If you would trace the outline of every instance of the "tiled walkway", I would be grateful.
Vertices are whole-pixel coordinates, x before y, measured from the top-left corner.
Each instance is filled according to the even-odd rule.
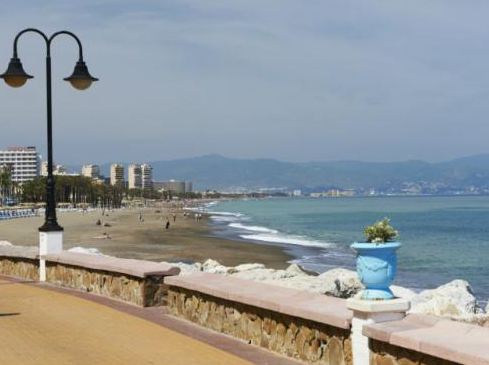
[[[161,309],[143,309],[86,294],[81,294],[71,291],[52,289],[35,284],[16,282],[0,279],[0,364],[34,364],[38,365],[47,364],[118,364],[207,365],[291,364],[296,363],[221,335],[208,332],[190,324],[170,317],[164,314]]]

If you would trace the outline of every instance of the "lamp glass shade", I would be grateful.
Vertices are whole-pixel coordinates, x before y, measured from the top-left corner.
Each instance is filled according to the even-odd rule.
[[[70,82],[75,89],[82,90],[89,88],[94,81],[98,81],[98,79],[90,75],[90,74],[86,65],[84,61],[78,61],[71,76],[64,78],[64,80]]]
[[[69,81],[72,86],[76,89],[80,90],[84,90],[88,89],[91,85],[92,84],[92,80],[88,79],[73,79]]]
[[[28,79],[33,78],[33,76],[27,74],[24,70],[21,62],[19,58],[15,57],[11,59],[7,69],[4,73],[0,75],[0,78],[4,79],[5,83],[12,87],[20,87],[24,85]]]

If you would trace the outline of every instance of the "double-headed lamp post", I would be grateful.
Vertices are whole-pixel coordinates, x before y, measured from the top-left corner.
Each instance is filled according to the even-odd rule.
[[[27,80],[34,77],[25,72],[18,56],[18,51],[17,47],[19,38],[25,33],[36,33],[42,37],[46,45],[46,85],[47,107],[47,131],[48,173],[46,187],[46,198],[45,223],[39,228],[41,241],[41,254],[45,254],[50,253],[50,246],[57,247],[57,249],[62,249],[62,234],[63,228],[58,224],[56,214],[55,187],[55,181],[53,175],[53,157],[52,134],[52,100],[51,77],[51,48],[52,42],[58,35],[66,35],[71,37],[77,42],[79,51],[79,58],[77,63],[71,76],[64,78],[64,80],[70,82],[73,87],[79,90],[86,90],[97,78],[91,76],[83,59],[83,52],[82,45],[78,37],[74,34],[68,31],[59,31],[54,33],[49,37],[40,30],[33,28],[28,28],[19,32],[14,39],[13,48],[13,56],[11,59],[6,72],[0,75],[9,86],[16,88],[23,86]],[[43,240],[46,247],[43,248]],[[51,240],[53,244],[48,243]]]

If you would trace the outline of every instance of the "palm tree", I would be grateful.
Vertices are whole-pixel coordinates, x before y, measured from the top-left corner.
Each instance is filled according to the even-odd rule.
[[[7,166],[0,166],[0,203],[4,201],[9,198],[10,198],[11,193],[13,184],[12,183],[12,176],[11,169]]]

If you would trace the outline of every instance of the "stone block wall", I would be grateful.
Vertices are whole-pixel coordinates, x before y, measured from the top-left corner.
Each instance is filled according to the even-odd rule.
[[[430,355],[392,345],[388,343],[371,339],[369,340],[370,354],[370,364],[373,365],[461,365],[458,363],[431,356]]]
[[[170,286],[168,293],[168,310],[174,315],[211,329],[240,339],[254,345],[259,346],[286,356],[312,364],[339,365],[352,365],[352,357],[350,331],[320,323],[279,313],[273,311],[215,297],[198,292],[178,287]]]
[[[80,267],[48,261],[46,264],[46,281],[58,286],[71,288],[101,295],[131,303],[140,306],[160,306],[166,304],[166,299],[167,287],[163,282],[163,276],[149,276],[142,278],[120,273]]]
[[[39,280],[39,260],[35,259],[20,257],[0,257],[0,274],[2,275],[14,277],[19,278],[26,280]]]

